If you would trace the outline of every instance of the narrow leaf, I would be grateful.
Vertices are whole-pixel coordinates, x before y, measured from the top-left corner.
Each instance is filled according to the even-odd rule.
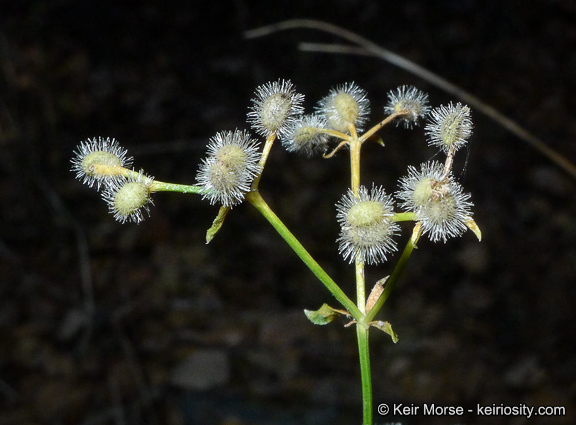
[[[212,226],[208,230],[206,234],[206,244],[210,243],[210,242],[214,237],[221,227],[227,214],[231,208],[229,207],[221,207],[218,214],[214,220]]]
[[[480,229],[474,219],[470,217],[465,222],[466,226],[476,235],[479,241],[481,241],[482,237],[482,233]]]

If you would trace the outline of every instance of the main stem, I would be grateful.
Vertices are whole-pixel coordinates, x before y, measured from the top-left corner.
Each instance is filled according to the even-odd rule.
[[[363,408],[363,425],[372,425],[373,418],[372,405],[373,402],[370,357],[369,348],[369,327],[363,316],[363,320],[359,321],[356,328],[358,345],[361,377]],[[350,151],[351,187],[354,194],[358,197],[360,184],[360,154],[362,142],[358,137],[355,126],[351,125],[349,126],[351,137],[349,141]],[[366,313],[366,293],[365,284],[364,263],[360,255],[357,255],[355,261],[357,300],[357,306],[364,317]]]
[[[369,328],[358,324],[356,328],[359,353],[359,357],[361,373],[361,378],[363,406],[363,425],[372,425],[373,421],[372,403],[373,403],[370,359],[369,346]]]

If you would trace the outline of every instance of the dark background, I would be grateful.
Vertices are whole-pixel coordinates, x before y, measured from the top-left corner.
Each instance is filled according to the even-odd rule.
[[[141,225],[116,223],[97,193],[80,184],[69,170],[72,151],[79,142],[94,136],[116,137],[135,159],[135,166],[164,181],[192,184],[208,138],[218,131],[246,128],[245,115],[255,86],[287,77],[305,94],[307,111],[334,85],[352,80],[370,93],[373,123],[380,118],[388,90],[410,83],[428,92],[433,106],[457,100],[423,81],[376,58],[298,52],[299,41],[342,42],[339,38],[311,30],[292,30],[255,40],[243,40],[243,31],[289,18],[315,18],[338,24],[413,60],[468,90],[518,122],[575,163],[576,159],[576,6],[572,0],[498,1],[314,1],[100,2],[63,0],[1,2],[0,16],[0,424],[360,424],[360,383],[354,332],[339,321],[323,328],[308,323],[301,311],[335,301],[255,210],[246,205],[236,207],[211,245],[204,245],[204,235],[218,209],[193,196],[156,193],[151,215]],[[576,304],[576,187],[574,179],[492,121],[474,112],[475,131],[468,149],[455,162],[462,184],[473,195],[475,217],[485,237],[480,244],[469,231],[460,239],[434,245],[423,239],[398,287],[378,317],[392,323],[401,340],[394,345],[385,334],[371,334],[375,404],[399,402],[471,406],[486,404],[566,406],[566,418],[427,418],[425,423],[566,424],[575,421],[576,372],[574,311]],[[265,199],[348,294],[354,294],[352,269],[337,256],[335,205],[349,182],[346,155],[327,160],[290,156],[277,145],[273,151],[260,187]],[[367,146],[363,152],[363,183],[377,182],[392,192],[409,164],[418,165],[436,153],[425,145],[422,128],[409,132],[392,126],[380,132],[387,147]],[[393,262],[366,270],[369,284],[391,272]],[[395,418],[403,424],[421,423],[419,418]],[[376,423],[387,423],[394,418],[376,416]],[[401,246],[411,230],[405,226]]]

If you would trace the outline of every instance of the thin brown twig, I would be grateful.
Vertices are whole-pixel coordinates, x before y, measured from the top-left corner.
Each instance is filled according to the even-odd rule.
[[[345,39],[360,46],[361,50],[354,46],[331,45],[311,43],[300,44],[302,50],[330,53],[371,55],[382,59],[426,81],[432,85],[460,99],[491,119],[529,145],[535,149],[565,171],[572,177],[576,179],[576,166],[565,157],[513,120],[507,117],[497,110],[470,93],[438,75],[419,65],[397,54],[390,51],[355,33],[333,24],[321,21],[306,19],[295,19],[281,22],[247,31],[243,35],[249,39],[266,36],[281,31],[289,29],[300,29],[305,28],[323,31]]]

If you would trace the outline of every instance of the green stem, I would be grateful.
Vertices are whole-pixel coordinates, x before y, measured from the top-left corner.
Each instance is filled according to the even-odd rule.
[[[157,192],[164,191],[186,193],[202,194],[206,193],[206,190],[200,186],[194,185],[185,185],[181,184],[169,183],[158,181],[155,180],[152,184],[151,189],[152,192]]]
[[[350,150],[350,158],[351,180],[351,189],[357,197],[360,184],[360,159],[361,143],[356,135],[356,131],[354,126],[350,126],[351,133],[353,134],[349,142]]]
[[[349,141],[351,137],[350,135],[341,132],[336,130],[329,129],[317,128],[318,132],[332,136],[345,141]]]
[[[258,174],[254,179],[251,185],[251,191],[257,191],[260,180],[270,152],[274,142],[277,136],[275,132],[268,134],[262,153],[259,163],[260,172]]]
[[[161,181],[153,180],[150,187],[150,192],[154,192],[165,191],[185,193],[204,194],[208,191],[207,190],[198,185],[187,185],[163,182]],[[135,171],[124,167],[106,165],[102,164],[96,164],[94,167],[95,172],[100,175],[113,176],[123,176],[127,178],[132,178],[137,179],[141,173]]]
[[[412,221],[417,221],[416,214],[412,212],[404,212],[402,213],[395,213],[391,219],[391,220],[395,222]]]
[[[394,112],[394,113],[390,115],[382,121],[374,126],[370,129],[363,133],[359,140],[363,143],[366,140],[375,133],[379,130],[385,125],[392,121],[397,117],[400,116],[405,115],[407,111],[400,111],[398,112]]]
[[[371,322],[382,307],[394,288],[399,278],[402,274],[411,255],[422,233],[420,222],[417,222],[412,235],[403,252],[390,277],[387,279],[385,287],[379,298],[372,308],[365,317],[365,323]]]
[[[358,308],[324,270],[312,257],[302,245],[270,208],[258,191],[252,191],[246,194],[246,200],[252,204],[270,223],[300,258],[333,295],[344,307],[350,313],[352,317],[358,321],[362,320],[363,315]]]
[[[369,348],[369,328],[359,325],[355,328],[357,329],[357,338],[358,342],[361,377],[363,408],[363,425],[372,425],[373,417],[372,405],[373,401],[371,375],[370,357]]]

